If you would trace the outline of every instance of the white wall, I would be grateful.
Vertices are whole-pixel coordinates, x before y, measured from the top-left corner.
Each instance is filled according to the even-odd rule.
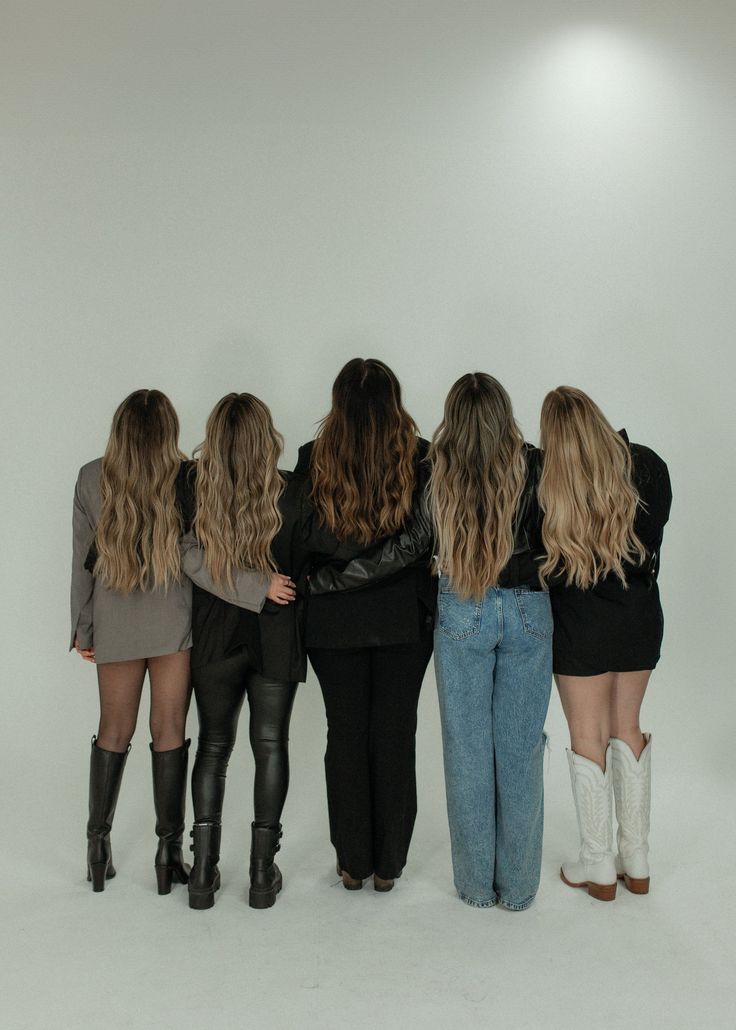
[[[2,115],[3,534],[5,542],[2,756],[16,783],[9,809],[37,825],[39,777],[52,769],[53,832],[63,829],[73,850],[83,818],[86,747],[97,717],[94,671],[65,653],[72,489],[78,465],[102,452],[114,406],[130,389],[153,385],[168,392],[181,414],[185,449],[199,442],[210,406],[227,390],[251,390],[266,399],[287,439],[288,463],[326,410],[333,374],[352,355],[379,356],[394,367],[424,434],[432,433],[450,383],[468,369],[492,371],[509,389],[528,437],[536,439],[539,404],[547,388],[569,382],[590,391],[617,424],[660,452],[670,464],[676,499],[663,557],[662,591],[668,620],[665,654],[648,703],[648,724],[694,768],[725,777],[731,758],[734,488],[732,383],[734,180],[733,9],[725,3],[359,2],[27,2],[5,0],[0,60]],[[326,833],[321,778],[323,716],[314,683],[301,693],[292,731],[296,783],[291,817]],[[419,732],[425,835],[445,834],[435,699],[428,678]],[[147,790],[146,732],[141,726],[131,761],[131,782]],[[120,817],[148,825],[131,786]],[[556,699],[550,714],[559,771],[564,733]],[[240,787],[231,812],[245,823],[249,788]],[[241,749],[232,784],[250,761]]]

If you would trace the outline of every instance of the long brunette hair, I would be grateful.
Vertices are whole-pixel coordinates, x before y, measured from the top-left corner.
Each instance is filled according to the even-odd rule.
[[[142,389],[132,393],[121,402],[114,415],[110,434],[102,462],[101,485],[101,513],[95,536],[97,556],[94,573],[107,588],[126,594],[136,589],[166,588],[180,577],[179,537],[182,530],[181,518],[176,503],[176,480],[184,455],[178,447],[179,425],[176,413],[169,399],[161,391]]]
[[[347,362],[333,384],[331,412],[320,422],[311,457],[312,501],[327,525],[339,539],[353,538],[361,544],[397,532],[410,512],[416,477],[415,461],[418,447],[418,428],[402,405],[400,384],[391,369],[378,359],[355,359]]]
[[[285,484],[277,468],[283,446],[283,437],[275,430],[270,411],[261,400],[249,393],[229,393],[218,402],[207,420],[205,441],[197,447],[196,508],[194,527],[199,542],[204,549],[207,568],[215,583],[232,585],[234,569],[247,567],[269,574],[277,570],[271,554],[271,545],[283,522],[278,502]]]
[[[642,562],[647,552],[633,529],[639,498],[633,482],[630,450],[622,436],[614,430],[599,407],[582,390],[561,386],[547,394],[542,406],[540,444],[545,454],[539,489],[539,502],[544,514],[542,537],[547,557],[540,570],[543,579],[561,571],[567,584],[587,590],[612,571],[626,585],[624,562]]]
[[[443,419],[434,434],[429,456],[431,467],[429,492],[437,545],[437,567],[449,575],[453,589],[460,597],[480,600],[488,589],[496,584],[513,551],[513,521],[527,474],[523,436],[514,417],[508,393],[496,379],[484,373],[470,373],[463,376],[451,387],[445,403]]]

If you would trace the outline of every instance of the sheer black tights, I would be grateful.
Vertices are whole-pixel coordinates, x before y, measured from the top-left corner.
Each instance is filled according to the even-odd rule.
[[[104,750],[122,752],[126,750],[135,731],[145,675],[148,670],[151,696],[150,713],[150,730],[155,752],[182,747],[191,692],[190,667],[190,651],[186,650],[153,658],[98,664],[97,669],[100,703],[100,719],[96,744]]]

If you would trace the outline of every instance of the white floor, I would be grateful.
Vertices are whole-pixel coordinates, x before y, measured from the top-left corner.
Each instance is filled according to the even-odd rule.
[[[322,728],[318,693],[309,686],[300,695],[293,723],[293,778],[280,861],[286,886],[274,909],[257,913],[246,905],[246,866],[250,771],[245,732],[231,767],[221,867],[223,886],[213,911],[190,912],[185,888],[161,898],[155,893],[148,758],[144,726],[139,729],[123,787],[113,838],[118,875],[102,896],[93,894],[83,878],[86,741],[57,755],[56,772],[44,800],[23,793],[26,777],[16,769],[2,836],[2,1023],[7,1028],[150,1028],[168,1026],[219,1028],[323,1028],[424,1027],[566,1028],[601,1027],[734,1028],[734,832],[730,758],[685,756],[681,741],[656,726],[652,893],[639,899],[621,889],[614,904],[600,904],[562,885],[556,875],[561,858],[575,849],[575,829],[564,755],[564,731],[556,698],[548,721],[553,743],[547,774],[547,827],[541,890],[528,913],[472,909],[459,902],[452,889],[433,684],[429,676],[420,711],[420,814],[408,869],[391,895],[377,895],[368,882],[361,893],[348,893],[336,882],[326,831],[321,768]]]

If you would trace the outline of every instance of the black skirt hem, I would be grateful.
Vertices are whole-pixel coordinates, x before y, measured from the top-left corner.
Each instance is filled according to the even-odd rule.
[[[560,664],[553,661],[553,674],[558,675],[585,677],[596,676],[611,672],[617,673],[647,671],[651,671],[656,667],[661,655],[657,654],[656,656],[645,656],[637,661],[631,660],[617,661],[602,667],[580,661],[571,663],[567,662]]]

